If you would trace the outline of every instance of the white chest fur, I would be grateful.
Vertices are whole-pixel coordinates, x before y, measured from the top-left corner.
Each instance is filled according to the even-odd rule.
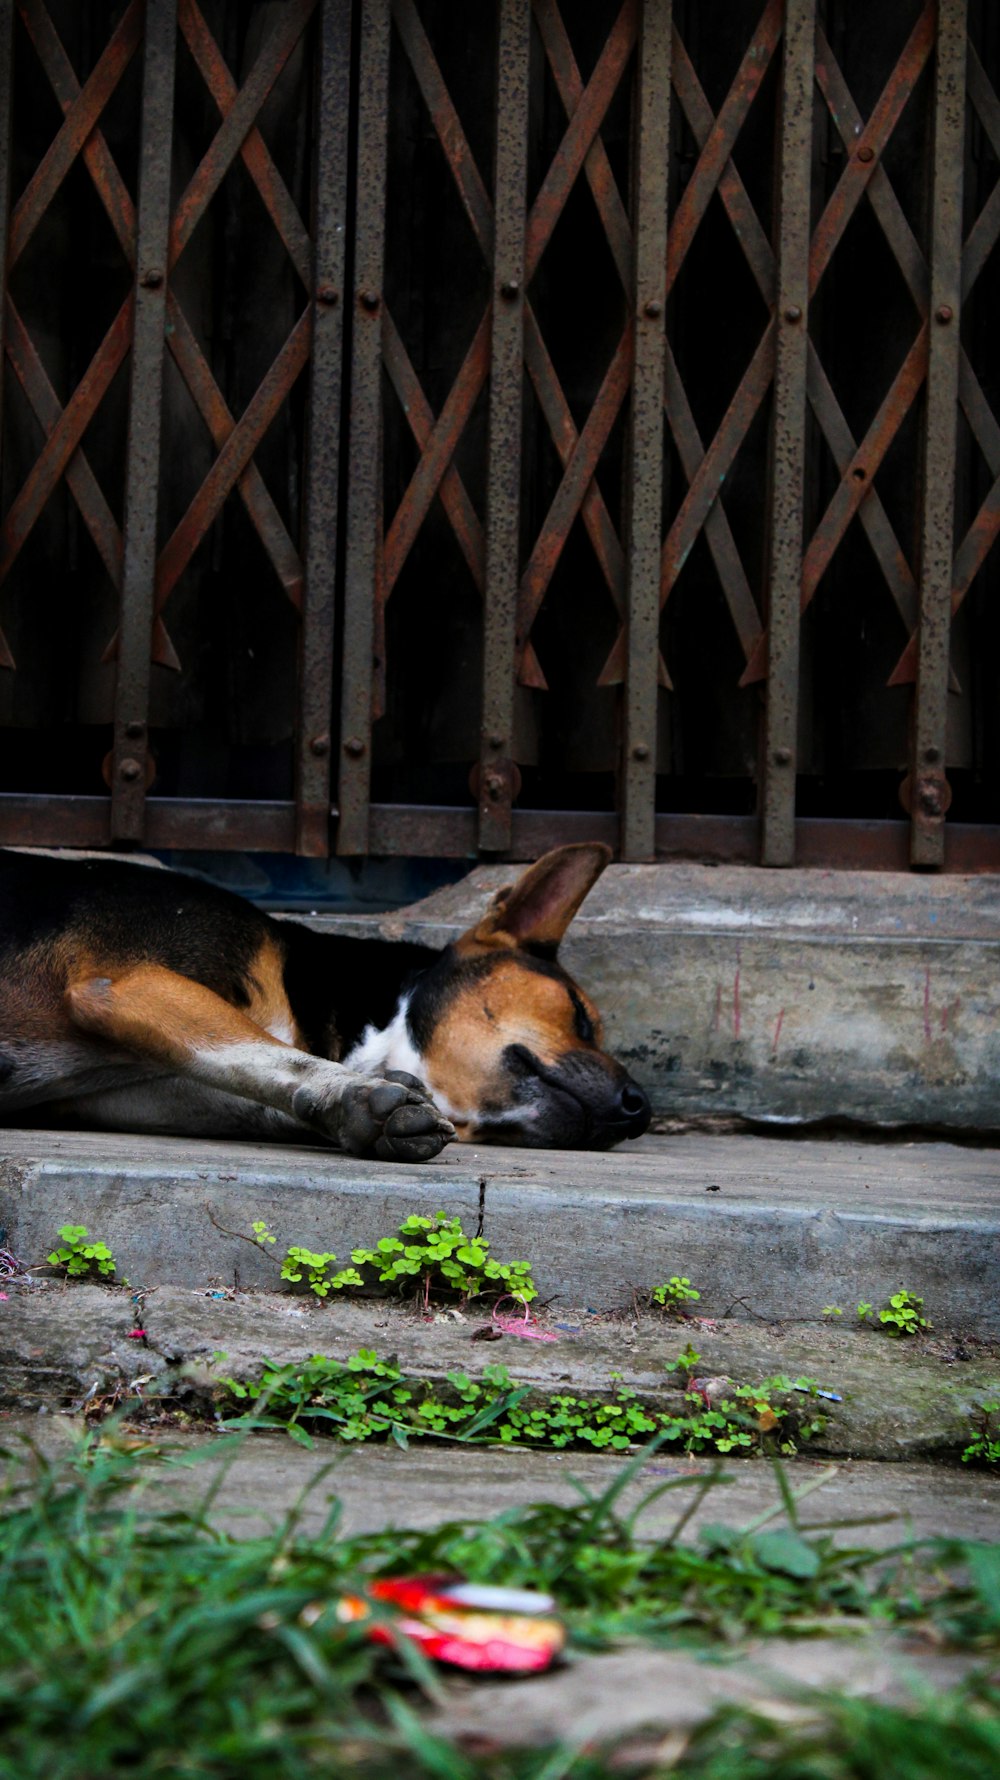
[[[401,1070],[411,1074],[427,1086],[427,1077],[422,1058],[413,1043],[407,1024],[408,995],[401,1000],[391,1023],[380,1031],[373,1025],[368,1026],[355,1046],[342,1060],[346,1067],[365,1074],[380,1074],[389,1069]]]

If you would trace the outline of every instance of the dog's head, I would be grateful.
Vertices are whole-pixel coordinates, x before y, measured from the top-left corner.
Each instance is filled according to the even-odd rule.
[[[564,846],[545,855],[514,884],[498,892],[481,920],[457,940],[417,982],[405,1010],[408,1035],[420,1062],[420,1074],[455,1126],[460,1140],[549,1147],[605,1148],[646,1131],[651,1118],[647,1097],[622,1066],[602,1049],[602,1025],[598,1010],[557,961],[558,946],[575,913],[611,857],[609,849],[597,843]]]

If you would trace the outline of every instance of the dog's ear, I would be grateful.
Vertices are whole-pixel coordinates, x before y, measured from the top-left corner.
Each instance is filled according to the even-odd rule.
[[[602,843],[582,843],[563,846],[548,852],[511,885],[496,892],[484,917],[458,941],[459,948],[469,952],[482,949],[524,949],[552,957],[580,906],[611,858],[611,849]]]

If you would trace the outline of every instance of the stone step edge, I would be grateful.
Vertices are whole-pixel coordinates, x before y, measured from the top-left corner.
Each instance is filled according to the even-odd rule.
[[[749,1316],[780,1319],[792,1303],[798,1315],[820,1319],[826,1304],[839,1304],[849,1316],[859,1298],[881,1303],[901,1286],[922,1296],[933,1321],[1000,1336],[1000,1202],[995,1217],[940,1211],[817,1206],[745,1198],[671,1197],[670,1189],[631,1195],[614,1187],[572,1190],[558,1183],[476,1179],[476,1173],[407,1171],[390,1181],[356,1166],[350,1175],[316,1185],[282,1174],[270,1157],[257,1180],[226,1175],[209,1183],[166,1165],[128,1170],[53,1160],[24,1169],[16,1189],[0,1194],[0,1223],[8,1224],[7,1245],[36,1265],[54,1244],[61,1224],[78,1221],[111,1247],[122,1273],[139,1285],[173,1284],[191,1289],[214,1282],[268,1288],[275,1282],[274,1264],[247,1241],[252,1218],[264,1218],[280,1240],[335,1252],[345,1266],[351,1250],[392,1232],[410,1213],[459,1215],[470,1233],[481,1223],[498,1259],[530,1259],[541,1297],[619,1310],[673,1272],[687,1274],[702,1292],[702,1307],[719,1314],[741,1305]]]
[[[777,1328],[764,1332],[742,1322],[711,1326],[646,1317],[635,1321],[588,1318],[586,1311],[548,1314],[541,1327],[558,1337],[552,1344],[505,1335],[501,1342],[472,1342],[470,1324],[419,1322],[410,1311],[385,1306],[290,1304],[276,1294],[246,1293],[224,1298],[165,1287],[140,1299],[128,1292],[96,1286],[6,1283],[7,1299],[0,1308],[0,1402],[53,1406],[78,1403],[90,1393],[131,1392],[137,1380],[164,1381],[175,1401],[204,1413],[220,1376],[255,1377],[265,1357],[279,1363],[301,1363],[319,1351],[342,1361],[363,1346],[396,1358],[404,1371],[442,1384],[453,1369],[479,1377],[485,1365],[502,1361],[512,1378],[545,1395],[564,1393],[611,1401],[622,1384],[653,1406],[683,1401],[663,1363],[690,1341],[701,1353],[696,1374],[702,1382],[725,1376],[750,1385],[777,1374],[812,1376],[844,1398],[840,1404],[820,1400],[830,1424],[807,1448],[815,1456],[894,1459],[958,1455],[972,1437],[978,1405],[1000,1394],[1000,1348],[938,1336],[930,1343],[894,1342],[879,1333]],[[566,1318],[580,1318],[567,1335]]]

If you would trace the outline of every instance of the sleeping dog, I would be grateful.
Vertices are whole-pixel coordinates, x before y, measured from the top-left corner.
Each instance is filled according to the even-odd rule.
[[[651,1114],[645,1093],[601,1047],[601,1017],[556,960],[559,941],[611,854],[600,844],[556,848],[495,897],[482,918],[447,949],[321,934],[293,921],[275,920],[241,899],[200,879],[133,863],[0,852],[0,1122],[68,1122],[121,1131],[288,1139],[317,1134],[353,1154],[412,1161],[430,1159],[450,1140],[601,1149],[646,1130]]]

